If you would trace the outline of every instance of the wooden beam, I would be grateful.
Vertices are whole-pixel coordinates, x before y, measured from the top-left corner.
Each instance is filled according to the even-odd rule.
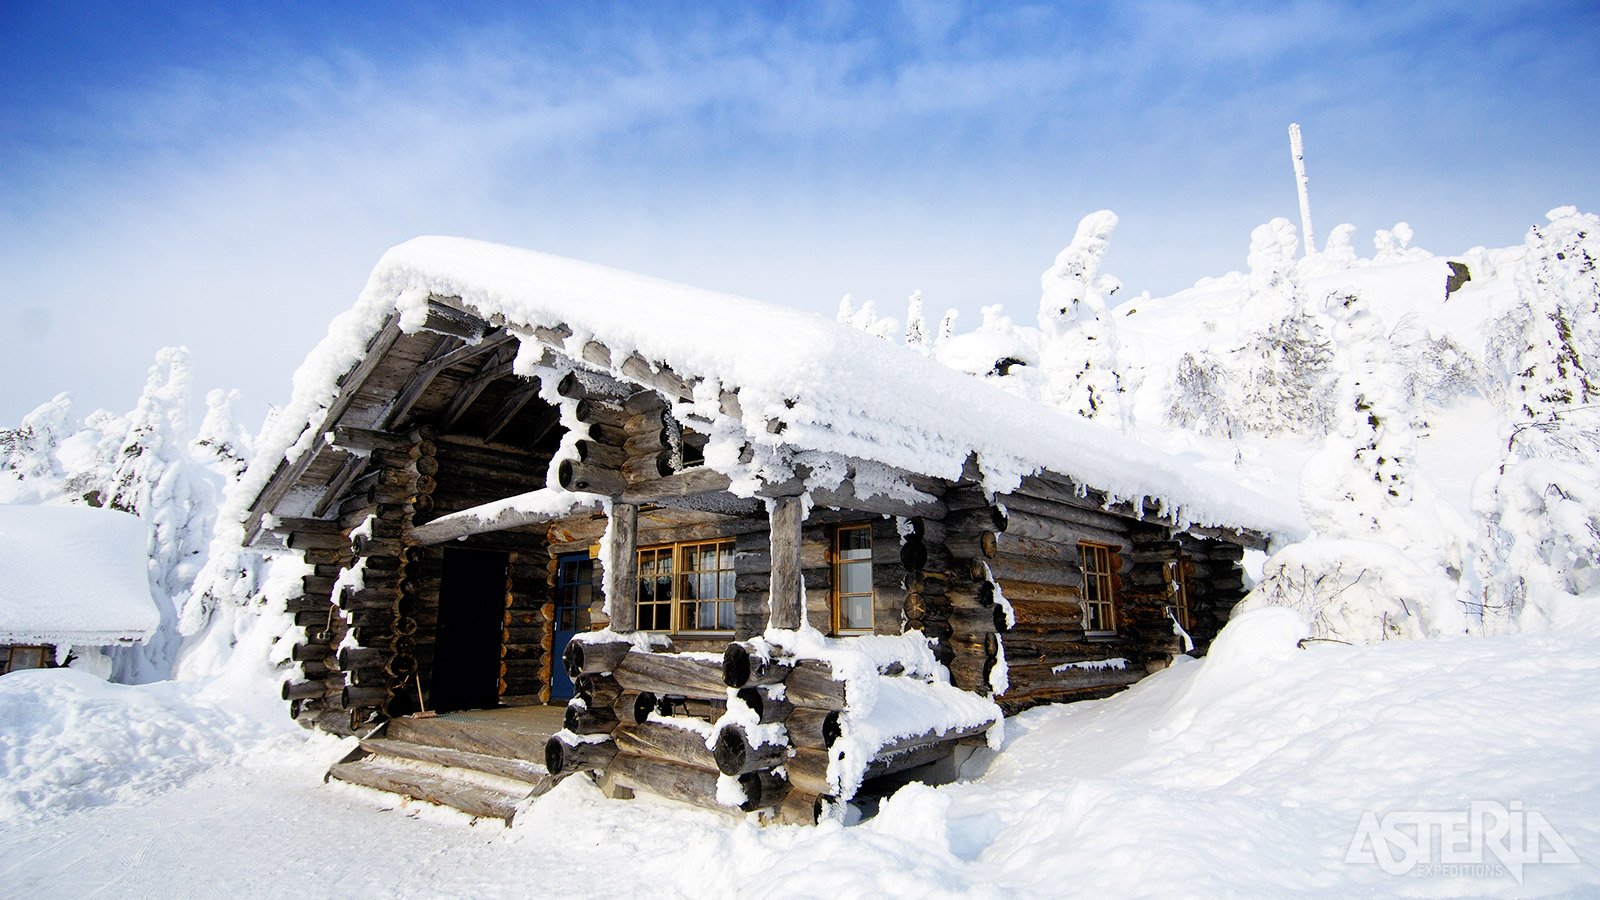
[[[638,560],[637,549],[638,505],[616,501],[611,509],[610,546],[606,547],[607,556],[604,563],[614,595],[606,597],[606,605],[610,620],[609,630],[618,633],[631,633],[637,629]]]
[[[484,437],[484,441],[493,441],[498,435],[523,409],[539,393],[540,385],[536,379],[532,379],[511,391],[496,411],[489,419]]]
[[[423,363],[414,369],[401,388],[391,400],[379,420],[381,429],[391,428],[407,414],[443,369],[432,363],[446,356],[459,345],[459,338],[445,334],[437,340]]]
[[[511,374],[515,356],[514,352],[507,358],[501,349],[486,358],[476,371],[466,379],[441,416],[439,427],[441,431],[448,430],[456,424],[488,386],[501,377]]]
[[[427,302],[427,316],[422,326],[423,330],[464,339],[470,342],[477,342],[491,328],[483,320],[451,303],[462,303],[461,298],[430,296]]]
[[[414,546],[430,546],[473,535],[489,533],[530,525],[540,524],[570,515],[590,507],[590,503],[577,501],[565,511],[558,513],[523,511],[514,508],[519,498],[542,494],[541,500],[548,496],[546,488],[529,493],[487,503],[446,515],[425,524],[413,527],[405,534],[405,543]]]
[[[312,510],[314,516],[322,516],[339,501],[345,489],[365,468],[370,457],[366,455],[356,455],[352,454],[328,483]]]
[[[373,372],[400,335],[397,316],[391,316],[387,323],[370,341],[360,362],[340,379],[338,391],[314,433],[319,435],[330,430],[351,404],[360,386]],[[262,516],[274,508],[291,490],[325,446],[319,438],[295,460],[279,463],[267,485],[249,508],[245,521],[245,545],[249,546],[259,533]]]
[[[801,585],[801,532],[804,513],[801,499],[797,497],[782,497],[774,500],[771,513],[771,543],[770,626],[781,629],[795,629],[800,627],[804,615]]]

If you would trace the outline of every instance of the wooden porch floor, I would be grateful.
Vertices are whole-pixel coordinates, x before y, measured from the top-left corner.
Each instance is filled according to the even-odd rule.
[[[563,727],[565,710],[564,706],[527,706],[453,712],[427,718],[403,717],[390,721],[386,734],[387,738],[507,758],[526,760],[543,764],[546,741]]]
[[[544,767],[546,741],[563,727],[565,706],[529,706],[463,711],[428,717],[402,717],[389,721],[381,734],[362,739],[357,750],[329,770],[328,777],[459,809],[475,816],[497,818],[509,823],[521,804],[548,791],[560,777],[550,777]]]

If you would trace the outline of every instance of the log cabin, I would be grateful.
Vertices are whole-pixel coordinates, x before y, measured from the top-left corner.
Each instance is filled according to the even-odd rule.
[[[363,739],[329,776],[505,819],[560,778],[585,772],[615,797],[642,791],[771,821],[808,822],[906,778],[944,778],[1007,715],[1044,703],[1103,697],[1207,645],[1243,594],[1242,555],[1298,528],[1296,512],[1087,421],[1044,408],[854,328],[782,308],[546,255],[458,239],[421,237],[390,251],[296,376],[294,397],[260,439],[261,452],[244,475],[246,544],[301,556],[308,571],[288,610],[303,631],[282,696],[302,724]]]
[[[0,673],[65,665],[109,679],[127,681],[137,676],[134,652],[157,634],[162,612],[152,592],[149,577],[150,526],[139,517],[119,511],[79,506],[0,505]]]

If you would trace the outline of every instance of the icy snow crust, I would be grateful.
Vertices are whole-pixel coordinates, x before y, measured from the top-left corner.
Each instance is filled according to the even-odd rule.
[[[61,645],[102,646],[146,640],[155,633],[161,617],[150,592],[149,557],[150,528],[141,518],[121,512],[83,507],[0,505],[0,643],[49,643]]]
[[[338,895],[402,898],[649,897],[877,898],[1164,897],[1174,896],[1256,898],[1594,896],[1600,886],[1600,756],[1600,638],[1591,622],[1552,634],[1296,647],[1306,628],[1292,611],[1268,610],[1235,620],[1204,661],[1183,660],[1112,699],[1032,710],[1011,720],[1003,753],[980,750],[964,769],[968,781],[936,788],[909,784],[861,824],[796,828],[729,825],[725,816],[669,803],[606,800],[588,779],[570,778],[519,814],[511,830],[387,795],[321,783],[324,770],[354,743],[301,732],[266,740],[171,684],[108,687],[67,671],[0,678],[0,758],[38,760],[7,775],[0,816],[0,881],[17,897],[166,896],[185,889],[245,898],[331,895],[328,860],[337,860]],[[1579,863],[1528,865],[1521,885],[1508,875],[1386,874],[1375,865],[1344,861],[1363,812],[1465,811],[1472,799],[1522,803],[1545,817],[1578,854]],[[280,711],[263,707],[264,733],[293,727]]]
[[[678,412],[713,421],[707,463],[733,477],[736,489],[754,490],[755,480],[786,481],[800,464],[812,469],[811,487],[833,487],[845,477],[844,457],[874,461],[929,476],[956,479],[970,453],[977,453],[989,491],[1009,491],[1026,475],[1047,469],[1137,505],[1150,497],[1183,524],[1240,526],[1291,538],[1305,530],[1296,506],[1264,497],[1094,424],[1077,420],[983,384],[906,348],[896,347],[842,324],[758,302],[549,255],[458,238],[422,237],[393,248],[380,260],[354,308],[339,316],[296,374],[293,400],[257,442],[261,452],[246,474],[245,497],[257,494],[281,460],[295,458],[313,445],[315,426],[337,393],[337,380],[354,366],[391,312],[399,309],[401,329],[414,332],[424,323],[428,296],[458,297],[476,314],[527,336],[537,326],[569,326],[568,355],[576,360],[590,339],[607,345],[617,366],[632,353],[703,381]],[[738,390],[743,421],[730,419],[717,409],[721,390]],[[738,449],[747,442],[758,450],[753,464],[738,463]],[[858,472],[857,491],[869,490],[871,472]],[[769,420],[784,424],[781,436],[769,432]]]

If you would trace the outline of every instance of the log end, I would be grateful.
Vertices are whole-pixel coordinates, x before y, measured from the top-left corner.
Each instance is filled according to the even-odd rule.
[[[776,806],[786,798],[790,789],[787,779],[769,770],[764,770],[740,775],[738,780],[746,799],[739,806],[740,810],[747,813]]]
[[[570,641],[565,648],[562,655],[563,666],[568,676],[575,684],[583,672],[583,643],[576,641]]]
[[[741,688],[748,684],[751,674],[752,665],[748,649],[743,645],[737,642],[728,644],[724,654],[723,665],[723,681],[729,688]]]
[[[738,726],[724,727],[718,734],[713,749],[713,756],[720,771],[724,774],[732,776],[739,775],[745,771],[749,753],[749,745],[743,730]]]
[[[547,740],[545,747],[545,766],[548,773],[553,776],[563,773],[566,743],[556,737],[552,737]]]
[[[754,686],[741,688],[736,692],[736,697],[754,712],[759,719],[764,719],[764,709],[766,702],[765,692]]]
[[[656,710],[659,701],[653,692],[641,691],[634,701],[632,712],[632,724],[641,724],[648,721],[650,714]]]

